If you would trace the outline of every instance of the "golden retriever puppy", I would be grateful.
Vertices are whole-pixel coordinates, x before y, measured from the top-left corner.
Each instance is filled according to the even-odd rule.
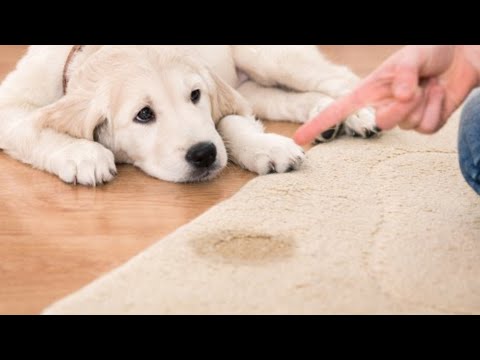
[[[112,180],[116,173],[115,163],[127,163],[135,165],[153,177],[174,182],[191,182],[211,179],[225,167],[229,158],[244,168],[261,175],[273,172],[281,173],[298,169],[304,158],[304,152],[290,139],[279,135],[266,133],[257,118],[298,122],[308,121],[336,98],[351,90],[359,78],[346,68],[330,64],[314,46],[239,46],[235,45],[195,46],[132,46],[70,45],[66,46],[32,46],[0,86],[0,147],[13,157],[37,168],[57,175],[65,182],[95,186]],[[368,137],[376,133],[374,112],[368,108],[347,118],[342,130],[337,128],[325,133],[321,140],[330,140],[342,131],[348,134]]]

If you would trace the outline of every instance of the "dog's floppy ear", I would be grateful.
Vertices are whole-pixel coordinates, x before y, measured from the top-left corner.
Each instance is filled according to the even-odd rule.
[[[37,124],[41,127],[46,128],[52,128],[58,132],[67,134],[74,137],[94,140],[94,131],[96,127],[106,120],[106,115],[102,110],[103,106],[101,98],[92,98],[89,94],[83,92],[73,92],[64,96],[64,97],[52,104],[40,110]]]
[[[239,115],[248,116],[252,114],[252,110],[246,100],[235,90],[214,73],[210,71],[210,76],[214,82],[211,91],[212,116],[215,123],[216,123],[226,116],[231,115]]]
[[[39,110],[39,116],[37,119],[39,127],[46,127],[51,128],[59,132],[68,134],[74,137],[82,138],[93,140],[95,128],[106,120],[109,114],[107,114],[109,93],[105,84],[101,81],[109,70],[109,66],[108,58],[104,56],[100,56],[103,51],[100,51],[90,56],[87,61],[80,65],[78,69],[72,74],[67,89],[67,94],[54,103]],[[112,51],[112,56],[116,55]]]

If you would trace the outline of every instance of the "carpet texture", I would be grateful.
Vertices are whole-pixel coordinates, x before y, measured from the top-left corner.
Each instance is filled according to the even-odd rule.
[[[281,175],[271,175],[254,179],[232,198],[213,208],[192,222],[160,241],[119,268],[45,310],[43,314],[472,314],[480,314],[480,199],[463,180],[457,163],[456,144],[458,112],[446,128],[433,137],[395,130],[371,141],[346,138],[311,149],[302,171]]]

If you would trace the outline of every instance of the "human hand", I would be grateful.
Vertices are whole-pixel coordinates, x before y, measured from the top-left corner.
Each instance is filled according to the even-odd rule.
[[[480,46],[456,46],[440,45],[438,46],[406,46],[393,55],[375,71],[361,82],[351,94],[339,99],[331,105],[310,122],[299,128],[294,137],[295,141],[301,145],[309,143],[319,134],[340,122],[359,109],[370,106],[376,108],[376,122],[378,127],[383,130],[389,130],[398,125],[403,129],[413,129],[419,132],[429,134],[436,132],[444,125],[452,113],[460,106],[471,90],[479,83],[480,57]]]

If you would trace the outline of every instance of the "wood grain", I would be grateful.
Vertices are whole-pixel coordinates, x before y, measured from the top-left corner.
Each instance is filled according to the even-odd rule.
[[[163,237],[201,214],[210,207],[231,196],[255,175],[230,164],[218,179],[208,183],[179,185],[165,182],[150,177],[130,166],[120,166],[117,178],[110,184],[96,188],[77,187],[64,184],[56,177],[34,169],[10,158],[0,151],[0,314],[35,314],[54,301],[78,289],[108,271],[119,265]],[[398,46],[323,46],[323,50],[333,60],[350,66],[361,75],[365,75],[395,50]],[[0,46],[0,79],[13,69],[16,62],[25,51],[25,46]],[[291,136],[297,127],[293,124],[265,122],[269,131]]]

